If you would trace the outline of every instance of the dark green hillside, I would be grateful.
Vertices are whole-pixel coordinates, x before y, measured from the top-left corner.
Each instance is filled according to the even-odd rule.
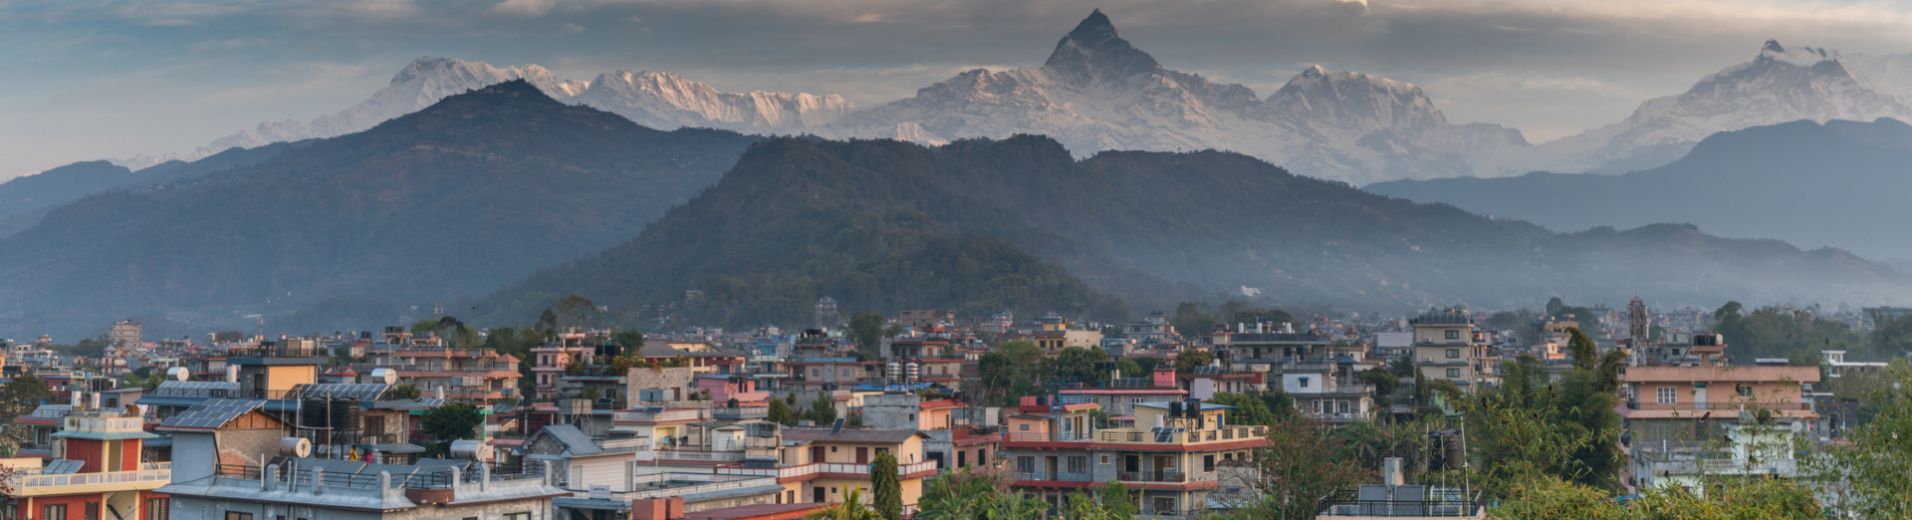
[[[1507,304],[1537,295],[1567,294],[1593,301],[1645,297],[1657,303],[1701,304],[1727,298],[1876,300],[1909,291],[1905,277],[1836,250],[1806,252],[1774,240],[1723,240],[1680,225],[1559,235],[1525,222],[1493,220],[1442,204],[1428,205],[1366,193],[1345,184],[1300,177],[1247,156],[1209,151],[1189,153],[1106,152],[1080,162],[1047,137],[1020,136],[1001,141],[965,141],[934,149],[890,141],[770,140],[752,147],[719,184],[648,227],[636,240],[534,276],[474,303],[486,320],[527,321],[563,294],[583,293],[631,318],[670,314],[700,325],[807,324],[810,303],[820,296],[834,296],[844,310],[955,307],[974,317],[1002,306],[1023,314],[1053,310],[1109,317],[1117,306],[1082,296],[1072,278],[1056,284],[1025,283],[1060,271],[1024,259],[1031,255],[1067,268],[1091,286],[1144,308],[1253,286],[1274,302],[1330,305],[1357,310],[1409,310],[1441,303]],[[998,286],[1034,287],[1027,298],[1005,300]]]
[[[17,312],[25,317],[0,329],[36,333],[67,325],[98,327],[117,316],[149,312],[204,323],[256,312],[285,312],[335,297],[380,298],[394,302],[429,303],[483,293],[534,271],[627,240],[648,222],[712,184],[754,138],[711,130],[655,131],[603,111],[560,104],[524,82],[510,82],[451,97],[434,106],[356,134],[296,143],[263,162],[210,174],[168,188],[95,194],[51,211],[38,224],[0,241],[0,314]]]
[[[721,183],[647,227],[638,239],[561,267],[548,269],[477,304],[492,319],[511,320],[534,314],[561,295],[576,292],[624,310],[667,307],[688,322],[737,325],[806,323],[819,296],[835,297],[843,309],[957,308],[969,318],[1012,309],[1020,314],[1060,311],[1121,319],[1127,312],[1121,301],[1101,295],[1061,267],[1042,260],[1016,244],[1040,244],[1044,251],[1120,270],[1088,249],[1029,225],[1007,212],[968,196],[938,177],[934,152],[912,145],[884,141],[832,142],[780,138],[755,145]],[[1153,281],[1145,274],[1119,271],[1128,286],[1148,286]],[[1154,291],[1167,286],[1154,280]],[[702,297],[686,298],[695,289]]]

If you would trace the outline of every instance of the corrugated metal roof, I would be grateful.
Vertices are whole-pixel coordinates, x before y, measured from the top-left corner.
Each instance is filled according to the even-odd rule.
[[[572,455],[591,455],[600,453],[604,450],[592,439],[574,425],[562,424],[564,425],[548,425],[540,430],[539,434],[550,436],[565,446]]]

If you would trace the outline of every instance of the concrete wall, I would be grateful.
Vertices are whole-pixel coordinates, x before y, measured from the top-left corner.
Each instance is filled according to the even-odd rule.
[[[920,397],[914,394],[880,394],[864,396],[863,401],[864,425],[878,429],[907,429],[914,430],[920,428]]]
[[[219,463],[218,457],[213,455],[217,452],[214,433],[208,432],[172,432],[173,440],[171,474],[172,482],[187,482],[213,476],[215,471],[215,465]]]
[[[251,513],[251,520],[276,520],[281,516],[287,519],[330,520],[455,520],[474,517],[484,520],[498,520],[511,513],[530,513],[529,520],[551,520],[555,518],[550,499],[522,500],[473,505],[423,506],[407,510],[385,513],[330,508],[315,504],[290,504],[247,502],[227,499],[209,500],[193,497],[175,495],[172,499],[171,517],[180,520],[195,519],[224,520],[227,512]],[[77,511],[71,511],[68,518],[78,518]]]

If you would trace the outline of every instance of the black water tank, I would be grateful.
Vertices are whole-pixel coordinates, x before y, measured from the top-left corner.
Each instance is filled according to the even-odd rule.
[[[329,413],[330,406],[327,400],[320,398],[312,398],[303,400],[300,413],[300,425],[307,428],[329,428],[331,425]]]
[[[1169,404],[1169,417],[1174,418],[1184,417],[1184,403],[1181,401],[1171,401]]]
[[[358,400],[353,398],[339,398],[332,401],[330,418],[333,429],[341,431],[355,431],[359,429],[361,412]]]
[[[1189,417],[1199,417],[1202,406],[1202,400],[1197,398],[1192,398],[1188,400],[1186,412]]]

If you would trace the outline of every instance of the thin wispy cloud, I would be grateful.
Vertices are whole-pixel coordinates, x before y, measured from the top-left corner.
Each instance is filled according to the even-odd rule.
[[[1195,3],[1136,0],[892,0],[508,0],[478,3],[399,0],[196,0],[168,1],[104,0],[93,2],[8,3],[0,8],[0,64],[22,73],[0,79],[0,142],[0,177],[80,160],[185,150],[266,120],[306,119],[339,110],[367,96],[418,55],[444,56],[503,65],[543,64],[564,78],[585,79],[616,69],[670,71],[729,90],[775,90],[842,94],[862,107],[897,99],[978,62],[1002,68],[1039,66],[1058,38],[1092,9],[1102,8],[1125,36],[1167,66],[1249,85],[1264,97],[1311,63],[1419,84],[1455,122],[1493,122],[1520,128],[1537,140],[1619,120],[1645,99],[1682,91],[1703,75],[1752,58],[1764,40],[1838,49],[1846,54],[1912,52],[1912,4],[1865,0],[1209,0]],[[323,89],[311,75],[266,73],[313,62],[358,67],[315,71],[346,76]],[[187,113],[164,101],[226,91],[245,102],[225,107],[198,104]],[[72,112],[45,108],[88,103],[91,125],[46,124]],[[111,86],[134,72],[149,81],[134,87]]]

